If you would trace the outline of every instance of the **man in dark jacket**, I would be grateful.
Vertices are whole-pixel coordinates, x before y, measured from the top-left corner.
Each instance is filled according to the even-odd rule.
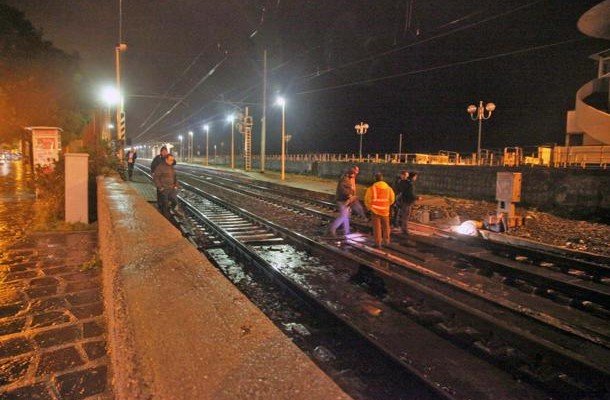
[[[401,177],[405,172],[409,179],[401,180],[400,184],[397,189],[398,189],[400,194],[399,200],[400,228],[405,237],[408,237],[409,233],[408,228],[408,223],[413,205],[418,198],[414,192],[414,184],[418,176],[417,172],[408,173],[407,171],[402,171]]]
[[[154,157],[150,165],[151,175],[153,175],[158,165],[165,163],[165,159],[169,154],[168,150],[166,146],[162,146],[160,150],[160,154]],[[157,204],[159,209],[161,209],[161,202],[160,193],[157,188]],[[172,166],[176,165],[176,161],[172,155],[173,161]]]
[[[131,182],[132,179],[134,168],[136,161],[137,157],[137,153],[134,147],[132,147],[129,151],[126,156],[128,169],[128,178]]]
[[[349,169],[346,173],[342,175],[338,183],[336,191],[336,201],[339,211],[339,215],[331,224],[329,228],[330,233],[332,236],[336,236],[336,230],[342,225],[345,236],[350,233],[349,216],[350,218],[350,206],[357,198],[355,195],[355,191],[352,185],[352,181],[355,177],[355,172],[353,169]]]
[[[159,209],[166,218],[169,218],[170,204],[173,209],[177,204],[177,179],[173,164],[174,164],[174,158],[171,154],[167,154],[163,161],[157,165],[153,174],[153,181],[157,189]]]
[[[398,176],[393,183],[392,187],[394,191],[396,196],[396,200],[392,207],[392,215],[391,220],[392,226],[399,227],[400,225],[400,205],[402,193],[406,191],[409,184],[408,178],[409,174],[407,170],[402,170]]]
[[[154,158],[151,163],[150,167],[151,171],[151,174],[154,174],[156,168],[159,164],[163,162],[165,158],[168,154],[168,150],[166,146],[162,146],[160,150],[160,154],[154,157]],[[175,165],[175,161],[174,159],[174,163]]]

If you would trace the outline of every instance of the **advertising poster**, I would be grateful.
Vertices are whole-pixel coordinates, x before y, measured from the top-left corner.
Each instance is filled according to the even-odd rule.
[[[32,130],[32,150],[33,164],[34,166],[39,165],[43,167],[52,169],[55,161],[59,160],[60,142],[60,134],[58,130],[46,130],[42,131]]]

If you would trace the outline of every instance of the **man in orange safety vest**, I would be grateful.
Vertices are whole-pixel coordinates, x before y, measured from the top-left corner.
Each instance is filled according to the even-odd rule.
[[[364,202],[366,206],[371,212],[371,218],[373,226],[373,230],[375,246],[379,248],[382,244],[388,245],[390,241],[390,206],[395,202],[395,194],[393,190],[383,179],[382,173],[375,173],[375,183],[366,190]]]

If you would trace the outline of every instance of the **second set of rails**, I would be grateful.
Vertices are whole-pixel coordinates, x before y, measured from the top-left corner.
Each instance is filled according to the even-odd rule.
[[[189,233],[200,247],[225,246],[240,257],[259,265],[294,294],[332,314],[445,398],[596,398],[607,393],[610,353],[608,264],[604,258],[585,254],[535,250],[477,240],[460,240],[442,232],[428,236],[413,235],[416,245],[399,240],[384,249],[373,249],[368,226],[361,221],[354,224],[359,232],[337,239],[326,236],[326,225],[334,216],[334,205],[329,195],[260,182],[222,172],[180,166],[181,197],[191,222],[182,225],[203,227]]]

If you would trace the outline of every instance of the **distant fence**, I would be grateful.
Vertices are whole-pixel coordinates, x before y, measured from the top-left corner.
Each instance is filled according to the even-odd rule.
[[[557,146],[553,147],[540,147],[529,155],[524,155],[523,149],[519,147],[507,147],[502,151],[482,150],[481,161],[477,163],[476,154],[463,156],[456,152],[446,151],[441,151],[437,154],[414,153],[368,154],[361,158],[354,154],[320,153],[290,154],[286,155],[286,160],[294,162],[329,162],[374,163],[391,163],[446,165],[478,165],[515,167],[528,165],[561,168],[575,167],[584,168],[599,168],[606,169],[610,162],[610,146],[574,146],[568,147]],[[271,154],[265,157],[270,160],[280,160],[280,155]],[[258,155],[253,157],[258,160]]]

